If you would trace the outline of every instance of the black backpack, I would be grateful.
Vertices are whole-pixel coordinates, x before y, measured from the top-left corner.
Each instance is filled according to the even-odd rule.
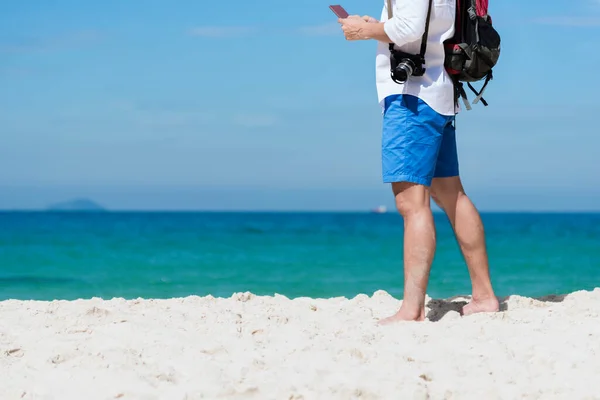
[[[492,20],[488,13],[488,0],[456,0],[455,33],[453,37],[445,41],[445,68],[453,80],[455,88],[455,100],[458,104],[458,97],[462,98],[467,110],[471,110],[463,85],[465,81],[476,96],[473,105],[481,101],[484,106],[488,105],[482,95],[493,75],[493,68],[497,63],[500,53],[500,36],[492,25]],[[485,80],[481,90],[477,91],[470,83]]]

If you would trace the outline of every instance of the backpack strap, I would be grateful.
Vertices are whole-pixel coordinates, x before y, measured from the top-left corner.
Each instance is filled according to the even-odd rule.
[[[475,93],[477,97],[474,99],[473,104],[474,104],[478,103],[481,99],[482,104],[485,106],[489,105],[488,104],[482,96],[484,91],[486,88],[490,80],[493,79],[493,75],[491,69],[490,71],[486,77],[484,84],[479,92],[478,92],[474,89],[470,83],[469,84],[470,89],[475,92]]]
[[[462,99],[466,109],[471,110],[472,108],[467,97],[466,93],[464,89],[464,86],[462,82],[457,81],[457,93]]]
[[[455,86],[455,102],[458,102],[458,97],[462,98],[464,104],[467,110],[471,110],[472,108],[469,103],[469,101],[465,91],[463,83],[453,78]],[[472,104],[477,104],[480,100],[484,106],[488,106],[487,101],[482,97],[485,89],[487,85],[492,78],[492,74],[490,72],[486,78],[485,82],[481,90],[477,91],[471,84],[470,82],[466,83],[471,90],[476,96]]]
[[[467,110],[471,110],[472,108],[468,100],[464,87],[463,83],[459,81],[458,76],[451,76],[451,79],[454,85],[454,101],[457,106],[459,102],[459,98],[462,98],[464,105]]]

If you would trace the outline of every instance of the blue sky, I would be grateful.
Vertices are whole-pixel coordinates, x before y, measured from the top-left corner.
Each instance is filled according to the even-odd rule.
[[[91,197],[112,209],[365,209],[381,204],[393,205],[388,186],[381,183],[379,151],[381,120],[374,84],[375,41],[346,43],[326,2],[314,0],[298,2],[262,1],[116,1],[90,2],[58,0],[52,2],[4,0],[0,20],[0,209],[37,208],[73,197]],[[490,10],[503,41],[502,54],[486,96],[490,104],[458,116],[460,168],[468,191],[482,210],[600,210],[600,163],[594,159],[600,148],[598,123],[600,82],[597,78],[600,55],[595,50],[600,40],[600,0],[560,2],[490,0]],[[343,5],[351,13],[380,16],[383,1],[347,0]]]

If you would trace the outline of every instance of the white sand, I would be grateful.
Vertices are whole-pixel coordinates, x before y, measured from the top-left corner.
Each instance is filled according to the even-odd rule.
[[[453,303],[435,301],[429,316],[439,322],[407,323],[378,328],[376,319],[391,315],[400,303],[384,292],[347,299],[288,299],[282,296],[258,297],[248,294],[237,294],[228,299],[190,297],[170,300],[91,300],[42,302],[0,301],[0,399],[7,399],[223,399],[570,399],[600,399],[600,288],[592,292],[575,292],[561,301],[542,301],[513,296],[505,302],[506,312],[461,318],[456,311],[444,313],[444,309],[459,309],[461,298]]]

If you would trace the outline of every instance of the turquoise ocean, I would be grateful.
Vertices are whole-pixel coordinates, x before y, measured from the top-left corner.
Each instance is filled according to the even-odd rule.
[[[371,294],[384,289],[397,298],[402,298],[402,266],[403,220],[397,213],[150,213],[0,212],[0,299],[68,300],[93,297],[166,298],[194,295],[202,296],[229,297],[232,293],[249,291],[261,295],[281,294],[290,297],[352,297],[361,293]],[[591,289],[600,286],[600,214],[483,213],[493,282],[499,297],[514,294],[532,297]],[[442,298],[471,293],[468,273],[449,224],[443,214],[436,214],[437,250],[432,270],[428,295]]]

